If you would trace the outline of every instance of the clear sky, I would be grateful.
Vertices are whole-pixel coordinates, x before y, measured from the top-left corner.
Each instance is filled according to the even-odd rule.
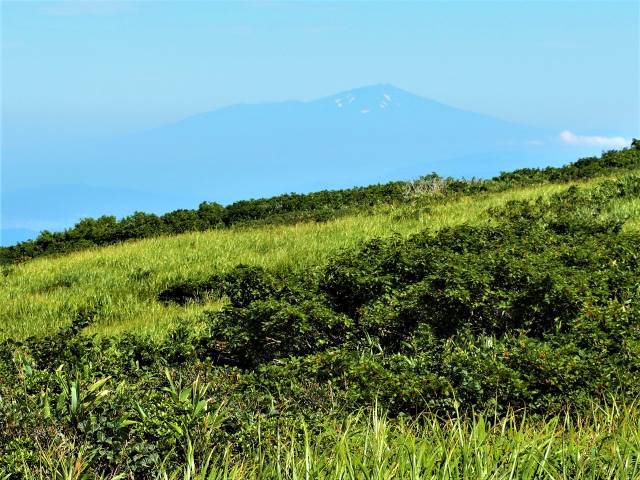
[[[410,2],[293,2],[287,3],[157,2],[2,2],[2,76],[3,140],[12,144],[43,141],[49,136],[85,137],[117,134],[155,126],[231,103],[314,98],[369,84],[390,83],[414,93],[456,106],[535,126],[586,134],[634,134],[639,129],[639,2]]]

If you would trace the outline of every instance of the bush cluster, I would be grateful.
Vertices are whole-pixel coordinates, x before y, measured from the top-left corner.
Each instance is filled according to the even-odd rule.
[[[494,211],[495,224],[480,227],[460,226],[409,237],[370,241],[359,252],[347,252],[331,260],[319,276],[305,279],[304,286],[295,278],[277,280],[266,271],[242,268],[227,275],[243,277],[241,282],[226,288],[231,302],[220,312],[211,315],[209,332],[198,347],[208,359],[246,369],[266,367],[282,376],[346,385],[345,390],[369,401],[382,394],[391,410],[416,412],[438,405],[448,406],[455,397],[478,409],[496,408],[496,403],[542,410],[586,403],[603,392],[629,389],[640,368],[640,274],[639,235],[620,232],[623,220],[608,218],[602,211],[610,201],[625,197],[640,197],[640,177],[626,177],[586,191],[573,188],[550,199],[533,202],[513,202]],[[378,353],[362,356],[363,351]]]

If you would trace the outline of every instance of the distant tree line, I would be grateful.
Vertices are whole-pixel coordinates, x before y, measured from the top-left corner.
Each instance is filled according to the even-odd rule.
[[[382,204],[402,203],[415,195],[438,197],[460,194],[467,195],[484,192],[496,192],[515,187],[550,182],[566,182],[596,177],[612,173],[640,168],[640,142],[634,140],[631,148],[604,152],[600,157],[588,157],[559,168],[549,167],[543,169],[527,168],[505,173],[488,180],[471,180],[443,178],[433,173],[414,182],[397,182],[340,190],[327,190],[306,194],[287,194],[268,198],[239,201],[225,207],[215,202],[202,202],[197,209],[180,209],[161,215],[138,212],[118,220],[113,216],[83,219],[73,227],[61,232],[42,231],[36,239],[19,243],[13,246],[0,248],[0,264],[7,264],[19,262],[45,255],[62,254],[92,247],[117,243],[127,240],[246,225],[287,224],[311,221],[326,221],[356,211]]]

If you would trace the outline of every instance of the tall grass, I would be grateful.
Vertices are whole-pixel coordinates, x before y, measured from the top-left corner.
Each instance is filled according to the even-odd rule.
[[[311,430],[302,420],[284,423],[274,438],[258,438],[257,445],[239,453],[224,445],[198,454],[197,439],[186,434],[182,464],[169,470],[161,464],[157,469],[157,478],[170,480],[238,479],[361,479],[371,480],[404,479],[466,479],[470,480],[495,479],[571,479],[575,480],[640,479],[640,418],[637,404],[621,405],[613,402],[603,406],[595,404],[590,413],[582,416],[569,413],[544,419],[531,419],[523,412],[511,412],[500,419],[488,418],[479,415],[442,419],[427,413],[415,419],[389,419],[376,408],[338,420],[328,420],[319,428]],[[82,446],[65,445],[67,452],[60,452],[60,446],[42,450],[40,472],[28,472],[32,477],[61,479],[82,478],[82,474],[91,471],[91,452]],[[110,478],[121,478],[115,473]]]
[[[5,270],[0,278],[0,338],[17,338],[48,333],[70,322],[80,309],[96,310],[96,318],[92,331],[100,334],[116,334],[126,331],[161,336],[171,326],[181,322],[193,323],[203,310],[220,308],[221,303],[217,300],[185,306],[165,305],[156,300],[158,293],[173,283],[190,279],[202,279],[215,272],[223,272],[240,263],[262,266],[271,269],[307,270],[321,267],[329,256],[340,250],[353,247],[370,238],[395,234],[406,235],[425,229],[436,229],[461,223],[476,224],[488,221],[486,211],[510,200],[546,197],[568,188],[568,184],[547,184],[538,186],[448,200],[426,207],[417,205],[383,206],[373,211],[320,223],[306,223],[293,225],[194,232],[176,236],[154,238],[80,252],[57,258],[40,258]],[[640,207],[621,203],[617,207],[634,217],[633,226],[640,227]],[[598,179],[580,184],[587,187],[603,180]]]

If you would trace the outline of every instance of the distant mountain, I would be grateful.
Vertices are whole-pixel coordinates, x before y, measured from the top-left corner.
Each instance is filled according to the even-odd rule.
[[[360,88],[316,100],[234,105],[190,117],[173,124],[99,144],[74,146],[69,149],[38,153],[38,167],[25,170],[28,163],[12,152],[4,172],[4,178],[38,179],[32,186],[3,193],[3,228],[30,228],[36,223],[42,228],[60,228],[59,224],[70,224],[81,216],[107,213],[121,215],[137,210],[160,211],[181,207],[192,208],[201,200],[227,202],[294,191],[305,192],[327,188],[340,188],[414,177],[435,171],[442,175],[487,177],[517,167],[555,165],[575,160],[579,155],[599,153],[599,148],[582,149],[560,145],[552,132],[512,123],[445,105],[385,84]],[[66,189],[61,184],[83,185]],[[35,186],[44,183],[51,185],[45,189]],[[97,189],[86,185],[101,185]]]
[[[550,136],[548,132],[461,110],[414,95],[390,85],[378,85],[357,89],[309,102],[296,101],[232,106],[190,117],[180,122],[130,137],[118,145],[103,150],[104,165],[120,162],[126,166],[132,186],[139,187],[141,177],[153,187],[194,189],[224,201],[294,190],[301,191],[326,187],[343,187],[423,174],[435,170],[444,175],[490,176],[519,162],[513,155]]]

